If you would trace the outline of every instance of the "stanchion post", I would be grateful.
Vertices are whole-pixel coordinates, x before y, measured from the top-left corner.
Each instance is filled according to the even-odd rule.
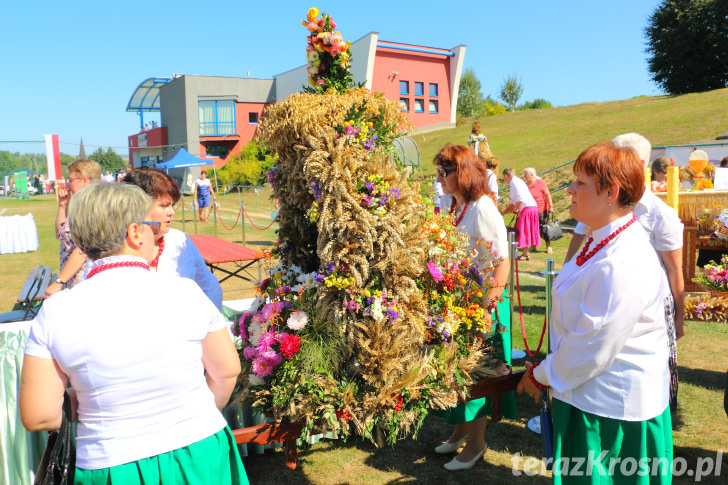
[[[184,193],[182,193],[181,196],[182,216],[182,220],[183,232],[186,232],[185,225],[185,200]]]
[[[547,461],[546,469],[551,470],[553,455],[552,436],[553,432],[551,420],[551,398],[549,390],[544,390],[543,395],[542,406],[540,418],[540,426],[542,433],[543,456]],[[546,271],[539,272],[546,277],[546,316],[545,314],[546,322],[547,354],[551,352],[550,332],[550,317],[552,309],[552,289],[553,281],[558,272],[554,270],[554,259],[549,257],[546,261]]]
[[[242,238],[242,242],[243,246],[246,242],[245,233],[245,224],[244,203],[241,197],[240,191],[240,187],[238,187],[238,194],[240,210],[240,219]]]
[[[514,309],[514,288],[515,280],[514,276],[515,270],[515,264],[517,252],[517,243],[515,240],[515,232],[509,232],[508,235],[509,259],[509,276],[508,280],[509,300],[509,305],[511,328],[511,335],[513,335],[513,328],[512,330],[514,319],[513,320]]]
[[[214,228],[214,236],[216,237],[218,236],[217,227],[217,221],[218,215],[216,198],[213,197],[212,204],[213,204],[213,208]]]
[[[193,196],[192,207],[194,226],[194,230],[196,236],[198,233],[198,213],[196,200]]]
[[[549,257],[546,261],[546,271],[539,272],[546,277],[546,314],[547,326],[546,330],[547,344],[547,353],[551,353],[550,338],[550,317],[552,309],[552,296],[551,292],[554,278],[559,272],[554,270],[554,259]]]

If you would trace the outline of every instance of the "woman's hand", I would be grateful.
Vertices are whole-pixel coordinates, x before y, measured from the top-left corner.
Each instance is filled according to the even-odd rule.
[[[524,391],[532,397],[537,404],[541,400],[542,396],[542,391],[536,387],[536,385],[529,379],[528,372],[532,366],[531,362],[526,361],[525,364],[527,371],[522,377],[516,389],[516,391],[521,395]]]
[[[66,208],[70,199],[70,192],[67,188],[63,187],[59,187],[57,191],[58,199],[58,203],[60,207]]]

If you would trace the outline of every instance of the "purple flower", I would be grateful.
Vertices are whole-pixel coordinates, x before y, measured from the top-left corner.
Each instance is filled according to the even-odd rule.
[[[245,358],[245,359],[249,360],[254,358],[258,355],[258,351],[253,347],[248,347],[243,348],[243,354]]]
[[[387,314],[390,320],[394,320],[398,318],[399,314],[397,311],[392,309],[387,312]]]
[[[318,283],[323,283],[325,279],[324,275],[321,273],[317,271],[315,278],[314,276],[314,281],[316,281]]]
[[[373,192],[374,189],[374,185],[370,182],[366,182],[365,185],[366,188],[370,193]]]
[[[390,188],[389,191],[389,195],[398,198],[400,198],[401,194],[399,189],[395,188]]]
[[[333,273],[334,272],[336,267],[334,263],[333,262],[329,262],[327,265],[327,270],[329,273]]]

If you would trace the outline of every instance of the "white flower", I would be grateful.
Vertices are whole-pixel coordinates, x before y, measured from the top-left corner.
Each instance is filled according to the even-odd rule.
[[[376,299],[370,306],[370,315],[374,320],[378,322],[382,321],[385,317],[382,308],[380,299]]]
[[[259,377],[253,373],[251,373],[248,378],[249,380],[249,385],[258,386],[256,385],[261,385],[265,384],[265,380],[263,378]]]
[[[266,327],[259,322],[253,320],[250,324],[248,328],[248,332],[250,341],[253,346],[257,346],[261,337],[266,331]]]
[[[296,330],[300,330],[305,327],[308,321],[308,317],[304,311],[300,310],[295,310],[297,311],[292,312],[287,321],[287,325],[289,329]]]

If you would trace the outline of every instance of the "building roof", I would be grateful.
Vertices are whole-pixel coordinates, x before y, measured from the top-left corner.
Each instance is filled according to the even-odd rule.
[[[159,88],[163,85],[171,81],[171,78],[163,78],[153,77],[145,80],[136,88],[129,101],[126,111],[135,112],[156,112],[160,111],[159,92]]]

